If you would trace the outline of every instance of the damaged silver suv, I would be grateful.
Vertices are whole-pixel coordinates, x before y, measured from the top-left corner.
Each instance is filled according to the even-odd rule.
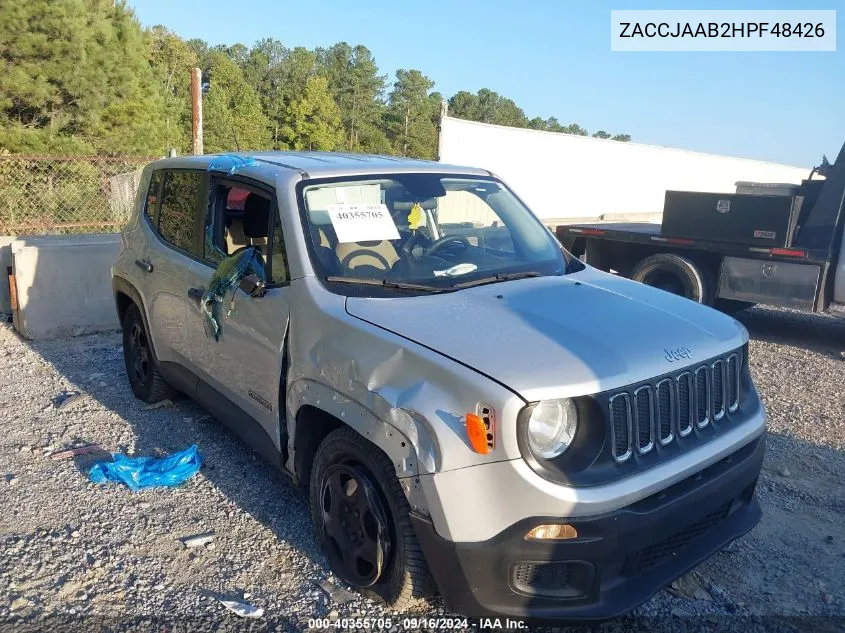
[[[438,590],[454,610],[469,616],[506,615],[546,619],[603,618],[626,612],[754,526],[761,516],[754,492],[764,452],[765,415],[748,369],[747,331],[729,316],[668,293],[593,269],[564,251],[550,232],[500,180],[484,170],[387,157],[322,153],[276,153],[168,158],[145,167],[133,218],[122,234],[123,248],[113,270],[113,288],[123,332],[127,375],[135,396],[150,403],[182,391],[199,402],[306,490],[319,544],[337,577],[399,609]]]

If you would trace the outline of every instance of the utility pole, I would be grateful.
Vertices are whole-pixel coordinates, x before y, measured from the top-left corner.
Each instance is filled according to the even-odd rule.
[[[192,153],[196,155],[203,155],[203,130],[202,107],[202,87],[201,72],[200,68],[192,68],[191,73],[192,120]]]

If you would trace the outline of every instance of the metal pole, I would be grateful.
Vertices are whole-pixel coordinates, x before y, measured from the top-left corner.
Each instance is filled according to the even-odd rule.
[[[201,73],[200,68],[192,68],[191,73],[192,118],[192,153],[198,155],[203,154],[203,135],[202,102]]]

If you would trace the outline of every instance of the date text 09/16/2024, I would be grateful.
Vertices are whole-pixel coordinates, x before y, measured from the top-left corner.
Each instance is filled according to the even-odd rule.
[[[478,629],[486,631],[515,631],[527,628],[526,622],[520,619],[502,618],[482,618],[472,623],[468,618],[454,617],[431,617],[420,616],[402,618],[401,623],[403,630],[411,631],[425,629],[465,631],[474,623]],[[349,629],[371,629],[377,631],[392,628],[395,621],[391,618],[339,618],[334,620],[327,618],[315,618],[308,621],[308,628],[317,630],[330,629],[344,630]]]

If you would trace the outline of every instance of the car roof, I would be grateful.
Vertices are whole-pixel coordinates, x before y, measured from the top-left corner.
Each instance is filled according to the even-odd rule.
[[[245,161],[244,166],[236,171],[272,184],[280,171],[297,172],[302,179],[398,173],[428,173],[491,176],[491,172],[480,168],[451,165],[428,160],[382,155],[312,151],[257,151],[220,154],[190,155],[162,159],[154,163],[154,168],[208,169],[215,171],[214,161]]]

